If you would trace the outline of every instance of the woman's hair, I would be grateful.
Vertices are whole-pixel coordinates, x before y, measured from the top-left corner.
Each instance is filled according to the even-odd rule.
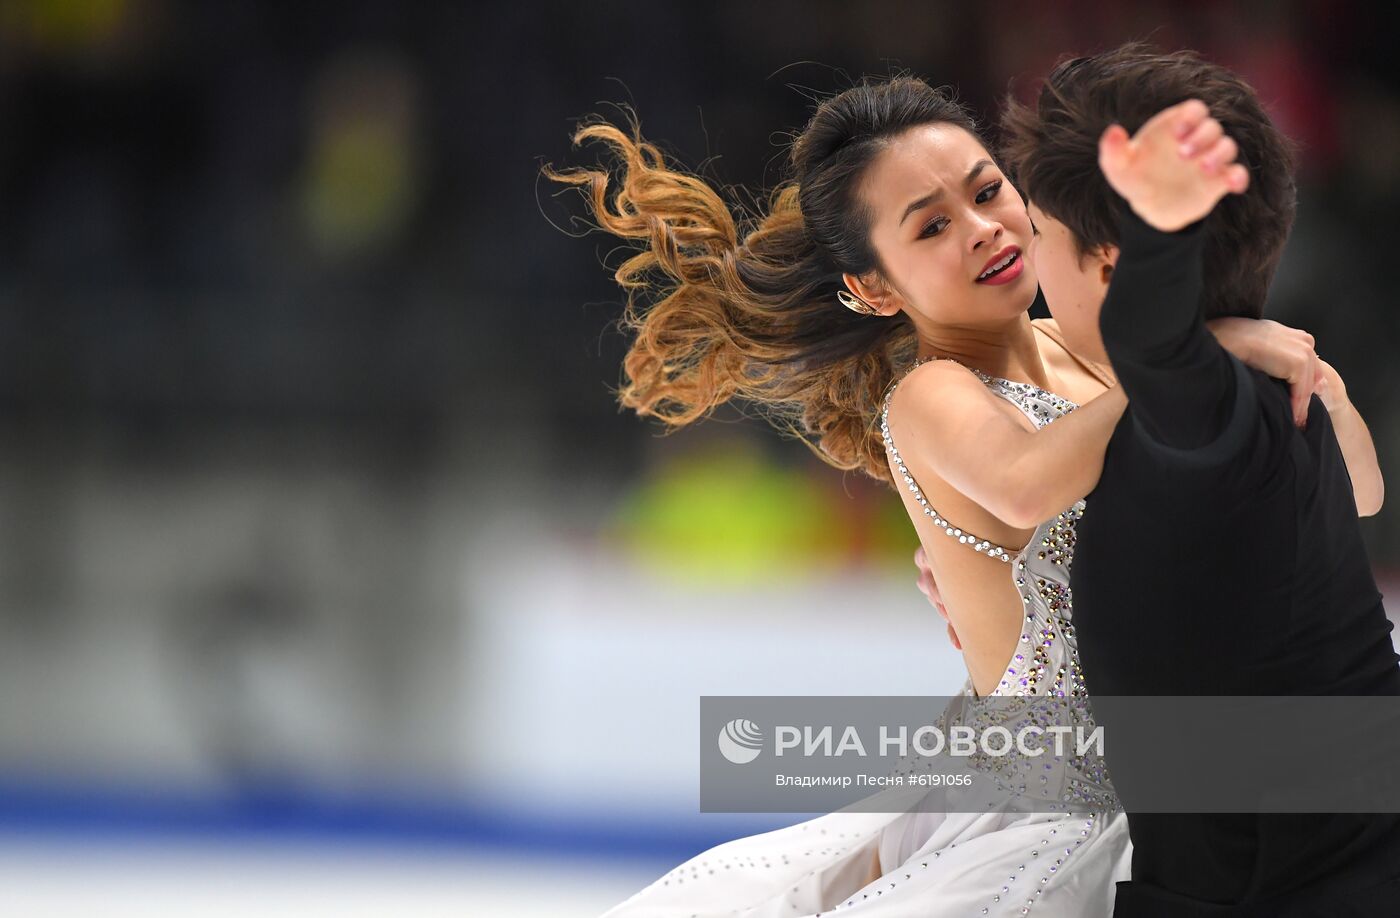
[[[1035,104],[1026,106],[1008,97],[1002,115],[1003,157],[1021,193],[1072,231],[1080,253],[1118,242],[1118,226],[1114,211],[1116,195],[1104,179],[1098,163],[1098,143],[1103,130],[1116,121],[1132,134],[1160,110],[1192,98],[1200,98],[1238,146],[1238,161],[1248,168],[1251,180],[1245,193],[1227,195],[1205,219],[1203,262],[1206,284],[1202,302],[1206,318],[1262,315],[1268,289],[1293,222],[1296,204],[1294,144],[1270,120],[1255,91],[1238,75],[1191,52],[1163,53],[1144,43],[1130,43],[1099,55],[1063,60],[1046,79]]]
[[[918,125],[947,123],[977,134],[974,119],[949,93],[908,75],[861,82],[821,103],[790,148],[790,176],[771,192],[766,214],[739,214],[704,180],[667,164],[658,148],[643,140],[635,118],[629,134],[602,120],[582,125],[572,141],[599,140],[609,145],[622,169],[615,188],[605,169],[542,170],[549,179],[580,187],[600,228],[641,246],[614,273],[628,297],[621,324],[635,336],[624,359],[620,403],[642,415],[658,416],[672,429],[688,424],[736,396],[753,404],[778,428],[795,436],[833,467],[858,470],[892,484],[878,423],[882,400],[897,367],[913,359],[917,347],[912,324],[902,312],[890,318],[857,314],[837,300],[844,272],[860,276],[881,267],[869,241],[870,214],[856,190],[869,164],[894,136]]]

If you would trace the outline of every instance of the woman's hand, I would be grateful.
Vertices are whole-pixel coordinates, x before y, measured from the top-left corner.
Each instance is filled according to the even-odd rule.
[[[1380,511],[1384,500],[1384,481],[1373,441],[1368,428],[1355,406],[1350,402],[1344,382],[1333,366],[1318,358],[1321,371],[1317,387],[1317,394],[1327,409],[1351,479],[1358,512],[1360,516],[1371,516]]]
[[[1329,413],[1334,414],[1350,405],[1345,384],[1336,370],[1328,363],[1318,357],[1318,363],[1321,370],[1316,388],[1316,392]]]
[[[1272,320],[1232,317],[1210,320],[1206,324],[1222,346],[1245,364],[1289,383],[1294,424],[1301,428],[1305,426],[1311,397],[1316,391],[1330,412],[1339,399],[1345,402],[1345,388],[1336,372],[1316,355],[1314,337],[1305,331],[1287,326]]]
[[[924,548],[921,544],[914,556],[916,566],[919,570],[918,587],[926,596],[945,621],[949,638],[954,648],[961,651],[962,647],[942,600]]]
[[[1223,318],[1207,321],[1207,325],[1222,345],[1244,363],[1273,377],[1286,380],[1290,386],[1292,410],[1296,426],[1304,427],[1311,396],[1316,393],[1326,409],[1351,479],[1358,515],[1372,516],[1382,508],[1384,497],[1384,480],[1369,429],[1349,399],[1344,381],[1331,365],[1316,355],[1314,338],[1306,332],[1269,320]]]

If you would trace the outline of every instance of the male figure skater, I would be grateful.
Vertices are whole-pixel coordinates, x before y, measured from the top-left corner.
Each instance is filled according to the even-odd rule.
[[[1359,418],[1334,421],[1315,405],[1301,430],[1285,384],[1243,365],[1220,346],[1203,321],[1228,314],[1257,317],[1293,217],[1292,155],[1250,88],[1232,73],[1188,53],[1162,54],[1134,45],[1057,66],[1032,107],[1010,105],[1003,119],[1008,160],[1037,228],[1035,262],[1047,301],[1072,351],[1110,363],[1130,402],[1108,446],[1103,471],[1078,525],[1072,580],[1074,617],[1087,688],[1094,695],[1400,695],[1400,666],[1358,527],[1357,502],[1337,442]],[[1400,816],[1361,814],[1136,814],[1129,810],[1133,878],[1117,885],[1116,918],[1219,916],[1375,916],[1400,914]]]

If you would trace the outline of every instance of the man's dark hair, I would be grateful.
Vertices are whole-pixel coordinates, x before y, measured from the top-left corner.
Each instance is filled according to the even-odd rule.
[[[1132,134],[1158,111],[1191,98],[1200,98],[1238,146],[1238,161],[1248,168],[1251,182],[1245,193],[1227,195],[1205,220],[1203,308],[1207,319],[1223,316],[1259,317],[1296,211],[1295,146],[1270,120],[1254,90],[1236,74],[1189,51],[1164,53],[1144,43],[1131,43],[1105,53],[1061,61],[1046,79],[1033,106],[1007,99],[1001,122],[1004,160],[1022,193],[1073,233],[1080,253],[1118,242],[1114,193],[1098,166],[1098,142],[1103,131],[1116,121]]]

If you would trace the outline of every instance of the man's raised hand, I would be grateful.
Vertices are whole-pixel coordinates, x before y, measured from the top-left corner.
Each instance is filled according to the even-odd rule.
[[[1245,192],[1249,181],[1248,169],[1235,161],[1239,151],[1234,140],[1226,135],[1203,101],[1194,98],[1165,109],[1152,117],[1131,138],[1122,126],[1114,123],[1100,136],[1099,165],[1111,187],[1126,200],[1136,214],[1152,227],[1165,232],[1175,232],[1205,217],[1225,194]]]
[[[921,544],[916,550],[914,558],[919,574],[917,585],[920,591],[924,593],[946,623],[948,636],[954,648],[960,650],[962,646],[943,602],[924,548]]]

